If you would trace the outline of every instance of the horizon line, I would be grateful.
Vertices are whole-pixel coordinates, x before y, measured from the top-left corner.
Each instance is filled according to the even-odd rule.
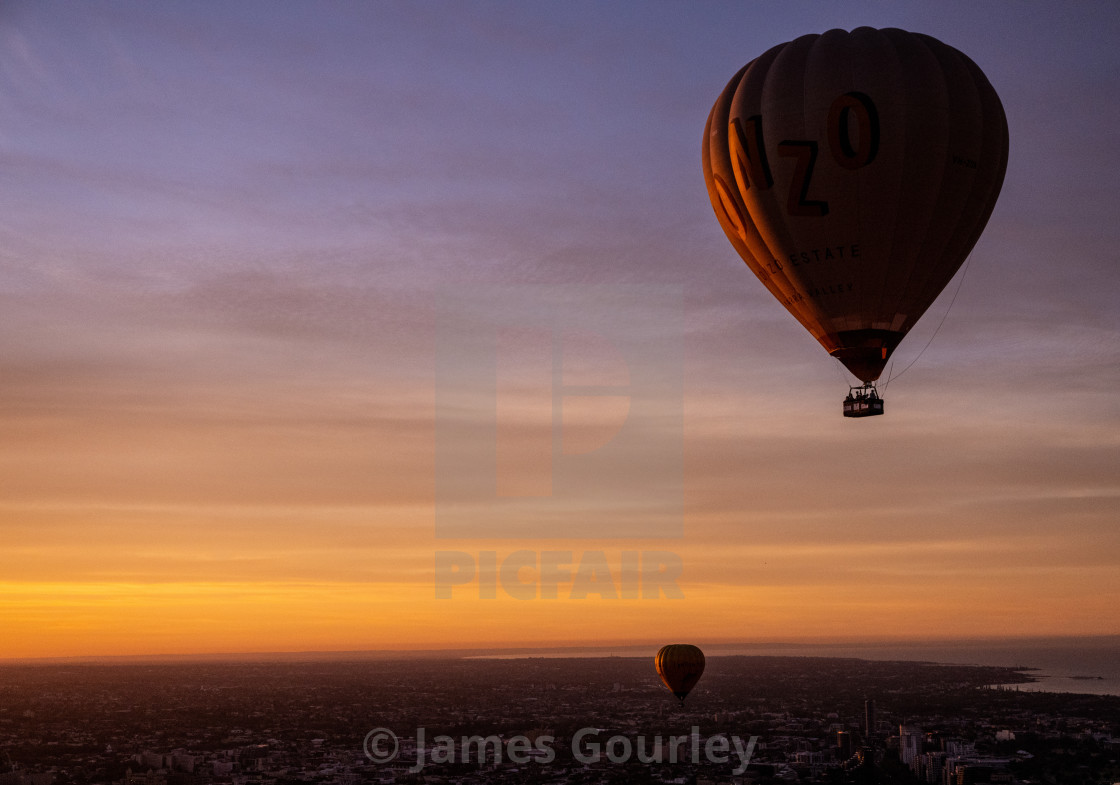
[[[459,659],[475,657],[530,655],[544,653],[563,656],[563,652],[572,652],[571,658],[641,658],[636,654],[613,655],[614,651],[649,647],[651,657],[663,643],[635,641],[615,644],[538,644],[526,646],[483,646],[436,648],[214,652],[185,653],[181,652],[126,654],[85,654],[33,657],[0,657],[0,666],[70,664],[129,664],[147,662],[257,662],[322,660],[403,659],[411,657]],[[747,647],[762,649],[793,648],[815,649],[830,648],[864,648],[956,646],[1035,643],[1066,644],[1120,644],[1120,632],[1090,635],[1038,635],[942,638],[806,639],[767,641],[732,640],[704,643],[705,653],[713,652],[710,656],[751,656],[714,653],[722,650]],[[603,654],[578,654],[574,652],[603,652]]]

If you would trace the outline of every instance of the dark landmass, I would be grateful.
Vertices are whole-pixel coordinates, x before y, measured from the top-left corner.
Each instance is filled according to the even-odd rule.
[[[286,785],[371,782],[742,783],[948,782],[951,775],[972,782],[1039,783],[1107,783],[1120,780],[1120,697],[1015,691],[1014,685],[1031,681],[1023,669],[828,658],[711,656],[702,680],[682,707],[658,681],[649,658],[385,659],[249,662],[23,664],[0,666],[0,785]],[[751,758],[737,774],[734,755],[726,762],[680,758],[676,762],[578,761],[571,740],[590,727],[592,740],[686,737],[696,728],[700,739],[758,737]],[[495,737],[500,747],[481,765],[458,747],[448,762],[429,762],[416,772],[417,728],[424,728],[428,747],[436,737]],[[366,734],[377,727],[392,730],[400,742],[397,760],[375,764],[363,753]],[[509,754],[518,737],[553,751],[553,759],[521,762]],[[867,699],[875,702],[869,729]]]

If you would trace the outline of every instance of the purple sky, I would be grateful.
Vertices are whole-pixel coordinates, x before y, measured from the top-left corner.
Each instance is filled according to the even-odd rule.
[[[946,542],[985,554],[966,566],[979,587],[988,567],[1000,620],[1012,616],[1016,587],[1044,585],[1070,604],[1120,601],[1120,221],[1116,220],[1120,155],[1120,6],[1110,2],[799,3],[12,3],[0,5],[0,434],[0,540],[0,573],[22,581],[97,577],[128,573],[141,554],[166,553],[165,566],[135,575],[204,579],[203,557],[158,551],[159,516],[107,515],[104,510],[191,509],[292,505],[319,515],[339,504],[375,510],[353,548],[388,533],[423,566],[432,553],[433,430],[441,302],[498,286],[675,286],[681,293],[685,539],[695,570],[748,592],[757,574],[704,556],[704,547],[732,541],[799,547],[844,543],[926,543],[929,591],[952,579]],[[838,415],[848,379],[740,263],[712,213],[700,168],[700,141],[709,107],[736,69],[768,48],[802,34],[865,25],[926,32],[970,55],[983,69],[1005,103],[1012,145],[1004,190],[937,338],[889,392],[887,417],[852,423]],[[896,353],[895,375],[923,350],[957,290],[960,273]],[[103,570],[71,551],[75,538],[96,529],[121,557]],[[837,552],[836,584],[892,588],[894,580],[862,574],[859,555]],[[263,546],[269,576],[330,575]],[[613,315],[619,324],[646,323],[656,300]],[[1064,631],[1120,632],[1092,614]],[[219,538],[205,558],[231,564],[237,557]],[[341,571],[354,580],[380,580],[354,563]],[[292,534],[301,549],[329,548],[309,535]],[[771,583],[797,582],[796,558]],[[191,532],[213,533],[194,516]]]

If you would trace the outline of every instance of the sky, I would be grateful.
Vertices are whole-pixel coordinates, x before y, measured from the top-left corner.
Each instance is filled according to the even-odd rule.
[[[1113,3],[972,2],[449,3],[5,3],[0,6],[0,629],[0,658],[144,654],[883,639],[1120,634],[1120,222],[1115,220],[1120,166],[1120,7]],[[749,272],[722,233],[705,192],[699,151],[708,110],[733,73],[764,50],[803,34],[868,25],[925,32],[969,54],[997,89],[1007,114],[1011,151],[1002,196],[966,265],[896,352],[884,417],[849,421],[839,411],[851,380]]]

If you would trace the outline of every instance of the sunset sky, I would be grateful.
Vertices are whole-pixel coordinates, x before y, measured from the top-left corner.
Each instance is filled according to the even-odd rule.
[[[1120,633],[1120,48],[1120,4],[969,1],[929,3],[27,3],[0,6],[0,658],[130,654],[637,644]],[[710,105],[739,67],[772,46],[806,33],[866,25],[926,32],[973,57],[1002,97],[1010,131],[1010,157],[1002,197],[968,263],[897,351],[885,416],[858,421],[840,417],[850,378],[750,274],[722,233],[706,195],[699,150]],[[641,597],[634,552],[672,572],[681,597]],[[439,597],[439,567],[468,561],[484,575]],[[577,565],[548,598],[539,560],[559,551]],[[487,584],[487,558],[530,589]]]

